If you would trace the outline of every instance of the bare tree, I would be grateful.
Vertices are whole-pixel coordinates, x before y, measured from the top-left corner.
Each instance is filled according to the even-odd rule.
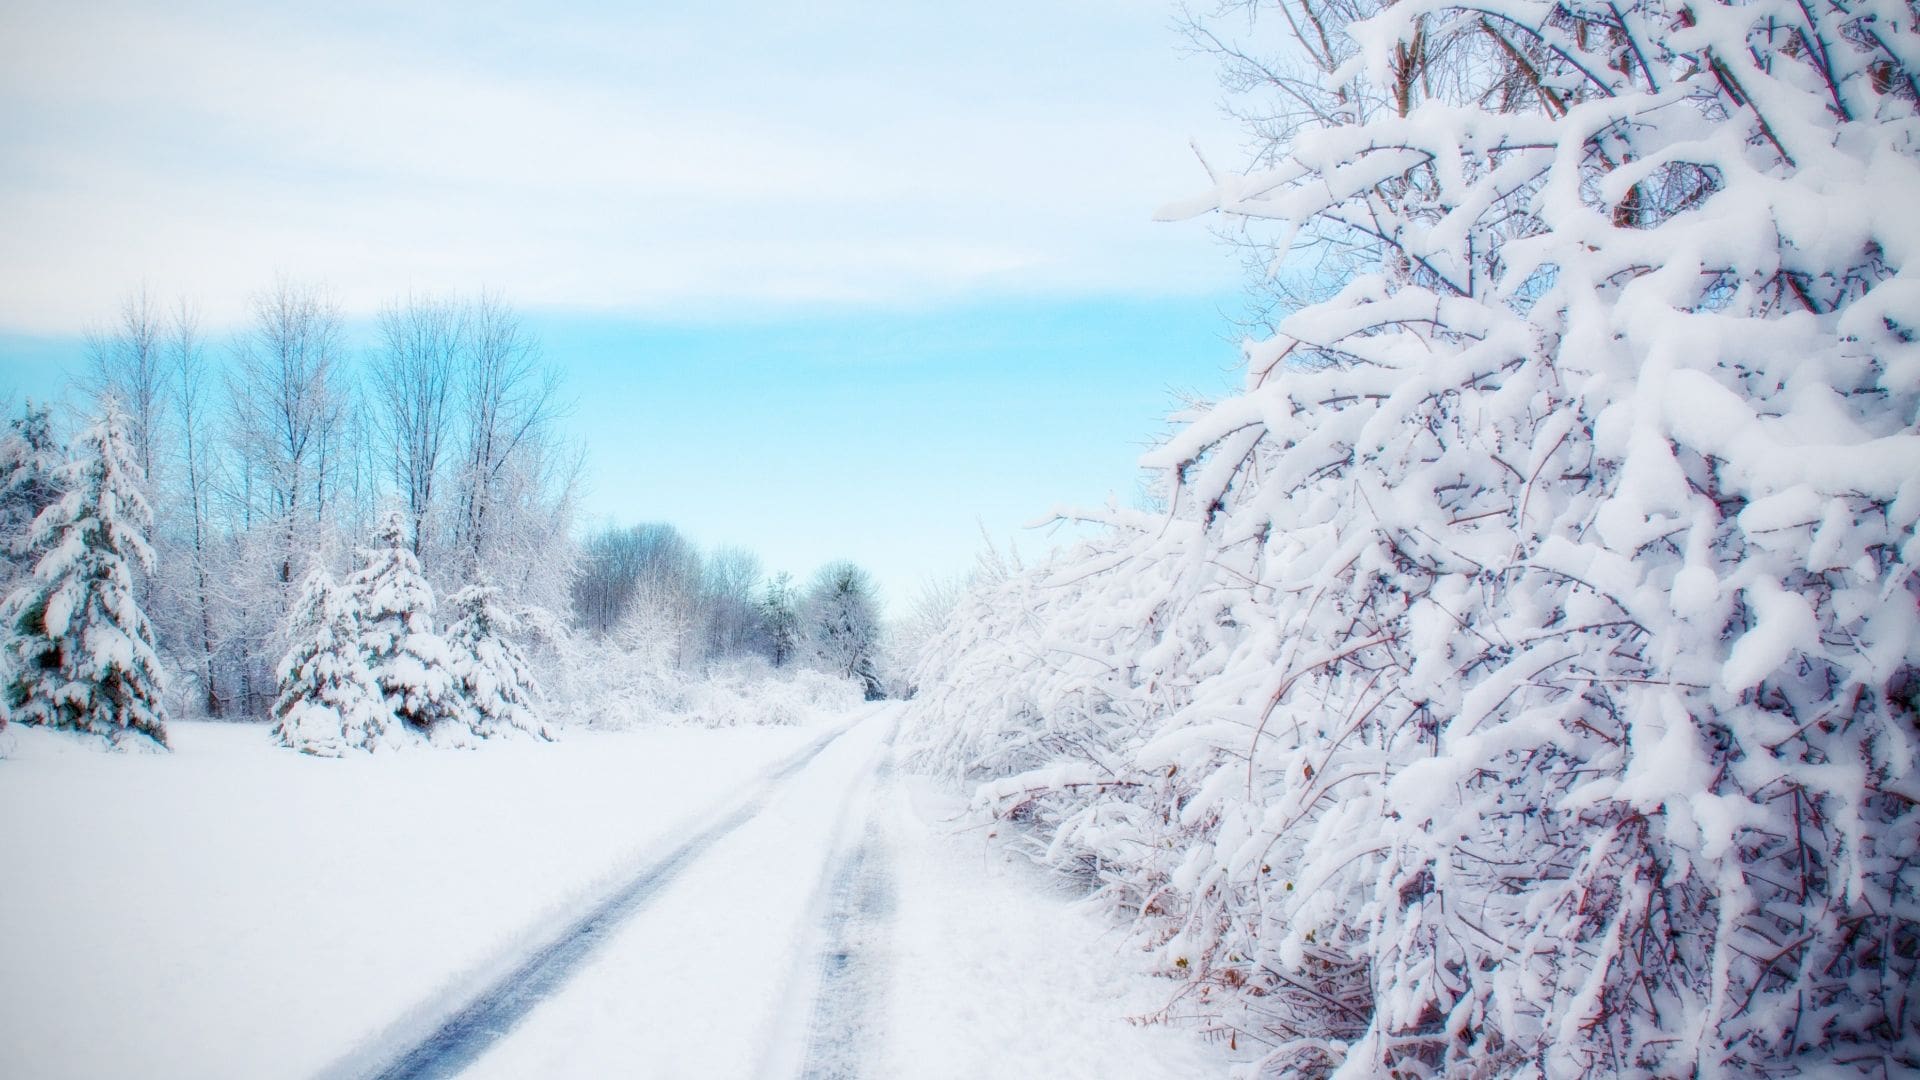
[[[340,431],[344,397],[337,372],[343,347],[341,317],[336,303],[320,289],[283,279],[253,299],[253,322],[236,347],[229,384],[235,448],[248,465],[240,494],[249,522],[257,512],[271,519],[282,543],[275,555],[277,580],[290,591],[295,579],[295,553],[304,549],[301,530],[325,522],[331,475],[339,456],[329,452]]]
[[[512,521],[516,509],[527,505],[513,499],[518,482],[534,475],[552,459],[552,426],[562,413],[558,373],[542,362],[537,344],[526,331],[517,314],[499,296],[483,293],[465,311],[466,347],[460,394],[466,440],[459,467],[455,528],[465,576],[470,578],[489,565],[502,535],[522,523]]]
[[[87,335],[88,372],[83,385],[90,395],[100,402],[112,396],[126,415],[128,437],[143,494],[151,498],[158,479],[160,457],[159,440],[167,398],[167,377],[163,343],[166,332],[165,321],[145,285],[124,300],[116,321],[109,329]]]
[[[196,312],[183,301],[177,308],[167,329],[165,349],[171,372],[171,399],[177,422],[182,499],[174,502],[175,514],[185,514],[185,544],[191,582],[184,599],[199,658],[199,668],[207,714],[216,717],[221,711],[216,662],[217,648],[211,563],[213,558],[212,509],[213,473],[217,466],[206,399],[207,361]]]
[[[706,628],[706,648],[710,658],[722,658],[743,654],[750,649],[759,624],[757,594],[763,575],[759,557],[742,548],[730,547],[716,550],[706,561],[703,605]]]
[[[382,443],[388,469],[409,521],[412,554],[426,566],[430,560],[431,532],[437,505],[437,490],[452,423],[456,374],[464,355],[465,320],[459,306],[449,299],[412,296],[383,310],[378,320],[381,345],[372,362],[373,425]]]

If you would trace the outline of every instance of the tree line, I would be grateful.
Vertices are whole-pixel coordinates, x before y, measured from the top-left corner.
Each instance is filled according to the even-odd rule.
[[[821,567],[803,588],[787,572],[767,576],[758,557],[743,548],[727,547],[706,555],[670,524],[605,527],[589,535],[581,545],[571,595],[577,626],[595,638],[616,640],[666,666],[694,673],[731,660],[758,659],[778,668],[798,661],[859,682],[870,698],[882,695],[880,649],[882,629],[877,591],[868,572],[848,561],[836,561]]]
[[[180,710],[241,719],[275,715],[287,727],[289,670],[332,624],[431,621],[433,596],[452,597],[466,644],[527,675],[517,640],[557,650],[592,641],[694,677],[720,661],[759,657],[775,668],[800,660],[856,680],[876,696],[879,617],[870,578],[848,563],[829,567],[804,591],[785,574],[768,580],[751,552],[729,548],[706,557],[669,525],[603,529],[578,543],[572,534],[583,453],[566,441],[561,378],[516,310],[499,296],[407,295],[378,310],[371,348],[354,348],[341,307],[322,288],[282,279],[252,298],[245,321],[229,334],[212,335],[186,302],[163,308],[145,289],[126,299],[110,325],[88,336],[82,385],[96,418],[69,451],[46,404],[25,403],[0,440],[0,595],[49,595],[44,562],[66,528],[80,547],[106,542],[125,579],[124,595],[105,600],[132,640],[146,642],[154,672],[171,671]],[[425,604],[382,615],[353,577],[403,553]],[[8,636],[46,631],[46,612],[10,609]],[[78,503],[113,501],[110,524],[95,526]],[[512,726],[539,728],[532,714]]]
[[[375,317],[376,344],[361,354],[351,347],[342,308],[320,287],[282,280],[253,297],[243,325],[217,341],[184,301],[166,309],[144,290],[125,300],[111,325],[88,336],[82,387],[99,412],[110,399],[124,412],[131,481],[153,512],[154,569],[135,586],[161,650],[193,684],[199,710],[213,716],[262,716],[276,693],[284,630],[312,561],[335,566],[371,536],[382,506],[396,506],[407,524],[410,550],[443,595],[485,581],[512,604],[564,611],[573,557],[569,536],[580,460],[558,427],[564,412],[559,377],[512,306],[490,293],[466,299],[415,295],[391,301]],[[62,453],[48,409],[30,403],[12,431],[11,470],[27,469],[3,511],[13,536],[50,500],[46,476]],[[6,567],[9,578],[29,570],[17,552]]]

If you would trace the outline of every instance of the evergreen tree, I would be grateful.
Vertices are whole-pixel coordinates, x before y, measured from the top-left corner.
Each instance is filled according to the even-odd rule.
[[[762,634],[773,665],[777,668],[783,666],[792,659],[799,643],[799,621],[794,599],[790,575],[782,573],[768,582],[759,612]]]
[[[425,733],[444,720],[458,720],[464,708],[451,678],[451,655],[444,640],[433,629],[434,596],[406,539],[404,520],[397,511],[383,516],[374,546],[362,552],[366,563],[347,582],[361,621],[361,638],[373,678],[395,717],[412,727]]]
[[[138,601],[129,559],[151,572],[153,558],[144,534],[153,517],[141,492],[125,431],[125,416],[111,400],[105,414],[80,437],[80,457],[61,466],[54,478],[65,493],[39,512],[25,538],[26,549],[39,552],[31,575],[7,598],[0,619],[12,628],[6,698],[13,717],[23,722],[107,735],[118,744],[142,735],[165,745],[164,674],[154,648],[152,628]]]
[[[449,629],[445,640],[452,657],[452,679],[455,692],[465,698],[468,723],[475,734],[486,738],[513,731],[523,731],[544,738],[549,737],[541,718],[545,710],[544,698],[528,660],[508,636],[518,630],[518,620],[500,605],[498,590],[482,583],[462,590],[449,600],[457,619]]]
[[[401,728],[368,667],[351,593],[338,588],[324,569],[317,568],[308,576],[291,622],[293,644],[278,668],[279,695],[272,709],[275,739],[288,747],[319,756],[339,757],[349,750],[375,750],[400,745]]]
[[[38,555],[26,546],[27,534],[38,514],[62,495],[60,472],[67,458],[52,433],[49,409],[27,401],[21,416],[11,421],[11,429],[0,441],[0,586],[30,570]]]

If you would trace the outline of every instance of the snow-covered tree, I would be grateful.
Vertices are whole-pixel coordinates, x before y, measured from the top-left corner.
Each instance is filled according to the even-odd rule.
[[[406,514],[415,558],[427,565],[438,553],[432,539],[444,493],[445,462],[452,454],[456,374],[466,359],[466,324],[460,306],[450,298],[411,295],[403,302],[387,305],[378,316],[380,346],[371,359],[372,406],[380,453]]]
[[[803,603],[802,622],[813,662],[823,670],[859,682],[870,701],[884,694],[876,668],[881,626],[872,578],[852,562],[838,561],[821,568],[810,587]]]
[[[504,297],[483,293],[464,306],[464,348],[457,389],[459,445],[451,479],[452,539],[457,564],[468,582],[487,576],[515,606],[538,606],[555,611],[565,603],[573,576],[575,548],[569,527],[579,465],[578,455],[566,451],[557,431],[565,407],[558,370],[541,360],[539,344]]]
[[[887,620],[884,624],[875,664],[887,697],[902,700],[913,697],[917,691],[914,681],[920,655],[930,641],[944,629],[969,585],[969,577],[960,575],[926,579],[904,611]]]
[[[363,643],[354,593],[336,586],[323,567],[315,567],[306,579],[287,632],[292,646],[278,666],[279,693],[270,713],[276,722],[272,735],[282,745],[317,756],[338,757],[350,751],[373,751],[396,748],[405,742],[405,732],[372,675]]]
[[[1920,777],[1914,770],[1920,481],[1920,267],[1906,191],[1918,190],[1914,15],[1899,4],[1308,0],[1251,24],[1278,30],[1279,49],[1235,37],[1231,20],[1201,24],[1243,88],[1270,92],[1249,112],[1266,144],[1259,167],[1168,215],[1219,211],[1265,252],[1280,299],[1274,339],[1250,344],[1244,392],[1202,410],[1147,460],[1163,478],[1165,513],[1110,513],[1111,534],[1045,568],[976,590],[926,652],[910,736],[925,758],[983,780],[982,805],[1031,824],[1043,855],[1095,877],[1204,1012],[1270,1046],[1265,1075],[1715,1076],[1920,1070]]]
[[[78,438],[75,457],[55,474],[62,495],[39,512],[27,534],[27,549],[40,553],[30,573],[0,607],[0,619],[9,629],[6,699],[13,720],[109,736],[117,745],[141,736],[166,744],[165,675],[155,651],[152,631],[135,593],[133,566],[151,570],[154,561],[144,534],[152,519],[127,439],[125,414],[110,399],[105,414]]]
[[[768,581],[759,605],[759,630],[769,657],[776,668],[786,665],[794,656],[800,644],[799,618],[790,574],[782,572]]]
[[[346,583],[359,616],[361,641],[371,673],[394,716],[423,733],[445,720],[459,721],[463,705],[453,683],[453,657],[444,640],[433,630],[434,597],[408,542],[404,518],[397,510],[385,514],[376,532],[373,545],[362,552],[363,565]]]
[[[750,552],[739,548],[723,548],[714,552],[705,560],[702,587],[705,630],[703,645],[709,659],[719,659],[744,655],[753,649],[759,620],[755,594],[762,578],[761,560]]]
[[[227,584],[233,599],[226,621],[233,695],[244,713],[262,712],[272,703],[275,684],[273,666],[284,644],[277,639],[299,594],[300,574],[309,553],[339,530],[350,504],[343,497],[354,475],[369,472],[354,441],[356,410],[351,408],[354,388],[348,378],[343,317],[336,302],[322,289],[283,278],[252,298],[251,317],[231,350],[225,374],[227,474],[222,493],[233,541]]]
[[[166,322],[149,291],[144,286],[125,298],[112,326],[87,335],[88,369],[83,385],[96,401],[114,400],[125,414],[130,456],[144,493],[153,502],[163,460],[162,437],[167,401]]]
[[[30,548],[28,536],[39,513],[59,498],[66,455],[53,434],[49,408],[27,401],[20,416],[10,421],[9,430],[0,440],[0,588],[32,567],[39,555]]]
[[[257,547],[286,591],[294,589],[296,565],[317,531],[327,526],[345,463],[340,443],[349,391],[343,375],[343,318],[336,302],[323,290],[284,279],[254,298],[252,321],[236,346],[228,381],[234,451],[245,471],[236,484],[243,497],[249,525],[257,518],[261,535]],[[294,598],[290,595],[272,614],[278,618]]]
[[[446,643],[451,654],[454,689],[466,706],[464,718],[474,734],[485,738],[516,731],[549,738],[543,719],[546,709],[541,689],[530,662],[510,637],[519,630],[517,618],[501,606],[498,590],[489,585],[474,585],[460,591],[448,601],[456,620],[447,630]]]

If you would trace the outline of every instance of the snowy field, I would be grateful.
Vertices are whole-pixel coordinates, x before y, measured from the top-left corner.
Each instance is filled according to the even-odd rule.
[[[717,821],[737,820],[696,850],[546,997],[454,1071],[471,1076],[1188,1076],[1224,1074],[1222,1053],[1181,1032],[1125,1023],[1163,1002],[1170,985],[1132,974],[1106,924],[1028,870],[946,824],[956,804],[891,770],[893,711],[871,709],[812,728],[666,729],[491,746],[469,753],[416,752],[323,762],[271,747],[262,728],[175,724],[173,755],[106,755],[46,732],[11,730],[10,758],[0,762],[0,861],[9,868],[8,909],[0,931],[0,1073],[12,1078],[391,1076],[395,1057],[625,880]],[[847,908],[850,864],[887,903]]]

